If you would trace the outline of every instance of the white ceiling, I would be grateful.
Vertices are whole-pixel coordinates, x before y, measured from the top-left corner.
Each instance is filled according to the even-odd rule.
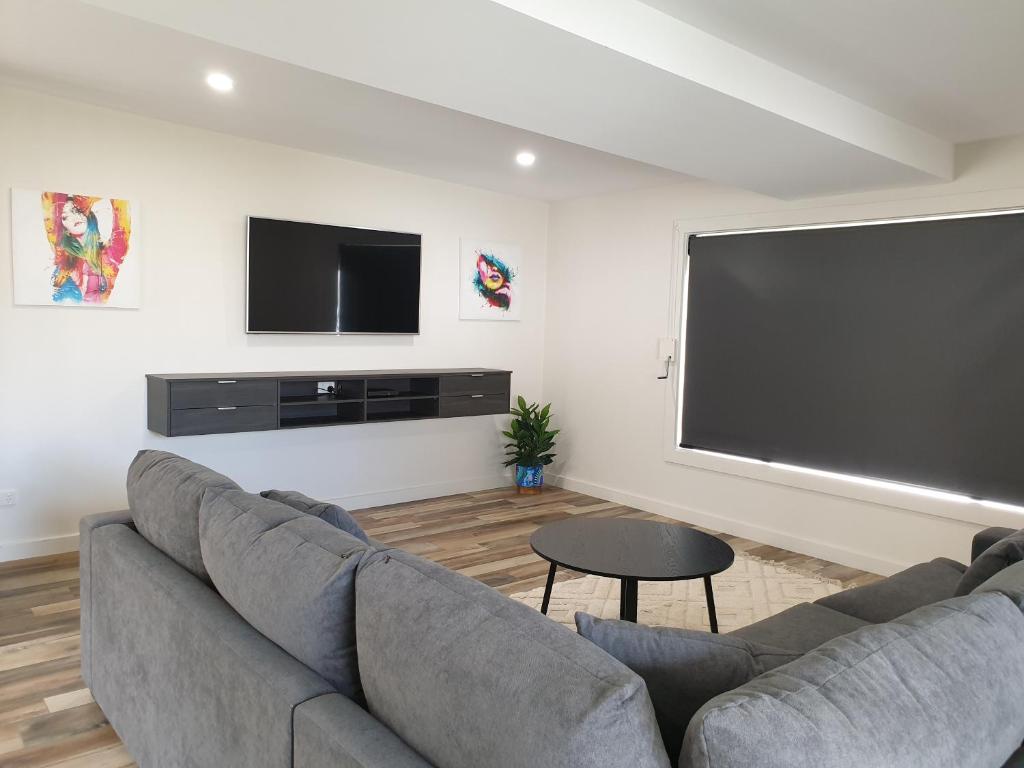
[[[1017,98],[1016,76],[1024,59],[1012,43],[1024,20],[1022,0],[666,0],[395,0],[99,0],[1,0],[0,5],[0,79],[74,98],[183,123],[541,199],[559,199],[704,178],[788,198],[946,180],[952,177],[954,141],[1024,132],[1024,99]],[[201,80],[209,69],[228,70],[237,80],[237,91],[225,97],[208,92]],[[521,147],[537,152],[538,164],[526,171],[511,161]]]
[[[958,143],[1024,133],[1024,2],[1020,0],[644,0],[647,4],[818,83],[933,134]]]
[[[952,145],[753,56],[635,0],[304,0],[296,14],[296,4],[275,0],[87,0],[92,4],[277,60],[652,165],[782,197],[796,197],[948,179],[952,172]]]
[[[548,137],[230,47],[80,3],[57,0],[0,0],[0,81],[134,113],[525,197],[553,200],[656,186],[692,180],[683,174]],[[227,95],[214,94],[203,82],[208,70],[229,71],[236,79],[236,91]],[[531,149],[539,159],[529,170],[513,163],[517,151]]]

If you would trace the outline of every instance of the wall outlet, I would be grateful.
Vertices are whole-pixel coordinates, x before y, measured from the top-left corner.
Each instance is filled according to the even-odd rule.
[[[0,490],[0,507],[6,507],[15,506],[17,503],[17,492],[14,490]]]

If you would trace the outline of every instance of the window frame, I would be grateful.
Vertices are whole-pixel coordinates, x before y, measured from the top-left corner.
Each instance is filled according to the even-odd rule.
[[[896,215],[878,216],[879,203],[829,208],[801,209],[675,221],[670,286],[668,336],[677,339],[677,353],[666,381],[663,456],[667,463],[757,481],[984,526],[1024,527],[1024,507],[975,499],[942,490],[922,488],[874,478],[865,478],[806,467],[800,467],[681,447],[683,380],[685,370],[686,294],[688,287],[688,243],[690,235],[781,229],[805,229],[854,224],[865,225],[904,220],[908,221],[1019,213],[1024,212],[1020,206],[970,207],[964,204],[953,208],[948,200],[928,199],[890,201],[884,204],[900,212]]]

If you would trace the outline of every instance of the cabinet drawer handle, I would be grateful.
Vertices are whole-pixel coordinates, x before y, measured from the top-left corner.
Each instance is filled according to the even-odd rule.
[[[216,382],[219,384],[234,384],[238,382],[235,380],[220,380]]]
[[[238,407],[236,406],[227,406],[223,407],[217,407],[218,412],[219,411],[227,411],[234,410]]]
[[[475,394],[470,396],[472,397],[470,398],[482,398],[485,396],[482,394]]]
[[[480,373],[476,373],[474,374],[469,374],[471,378],[472,377],[482,377],[486,374]]]

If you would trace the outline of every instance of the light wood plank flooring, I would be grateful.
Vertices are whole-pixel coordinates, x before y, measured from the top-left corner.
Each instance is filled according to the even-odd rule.
[[[0,767],[13,768],[56,766],[63,768],[121,768],[135,765],[88,692],[79,674],[79,592],[77,552],[0,565]],[[543,585],[548,565],[529,550],[529,535],[541,524],[573,516],[663,519],[634,509],[553,487],[539,496],[518,496],[513,489],[500,489],[358,511],[354,514],[372,537],[439,562],[509,594]],[[880,578],[864,572],[735,537],[723,536],[735,549],[855,586]],[[573,578],[573,573],[559,569],[558,580]]]

